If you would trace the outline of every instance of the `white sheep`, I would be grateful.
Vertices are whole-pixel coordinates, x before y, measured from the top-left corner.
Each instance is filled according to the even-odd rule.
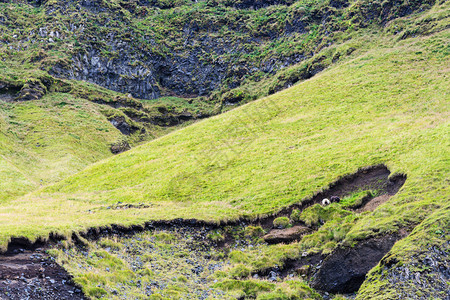
[[[331,203],[329,199],[325,198],[322,200],[322,205],[325,206],[330,205],[330,203]]]

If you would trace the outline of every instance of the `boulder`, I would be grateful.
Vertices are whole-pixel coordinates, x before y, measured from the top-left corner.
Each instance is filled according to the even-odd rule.
[[[311,231],[308,227],[300,226],[293,226],[293,227],[285,229],[274,229],[272,230],[266,235],[262,238],[268,243],[271,244],[282,243],[286,243],[298,240],[304,235],[310,232]]]

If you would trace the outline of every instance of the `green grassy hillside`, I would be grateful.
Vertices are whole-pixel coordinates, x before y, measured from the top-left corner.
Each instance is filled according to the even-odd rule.
[[[95,85],[80,81],[60,80],[51,76],[32,63],[24,62],[30,53],[14,54],[14,60],[4,59],[0,61],[0,201],[17,198],[42,186],[57,182],[95,162],[113,155],[112,146],[124,144],[133,146],[173,130],[165,126],[164,117],[170,118],[178,108],[163,114],[158,111],[159,103],[142,103],[135,99],[116,92],[110,91]],[[129,133],[121,133],[111,122],[115,120],[121,120],[129,129]],[[160,126],[156,125],[151,117],[160,118]],[[38,87],[31,88],[31,92],[24,92],[36,83]],[[33,99],[21,99],[31,94]],[[0,52],[6,50],[0,46]]]
[[[449,39],[448,3],[443,3],[431,12],[412,20],[405,18],[403,25],[430,23],[437,25],[435,32],[408,38],[398,38],[388,32],[382,35],[377,33],[359,38],[368,51],[342,62],[311,79],[278,93],[212,118],[199,122],[129,151],[94,164],[66,179],[16,200],[7,200],[0,203],[0,245],[4,248],[12,236],[21,236],[34,240],[54,232],[67,236],[90,227],[114,224],[130,225],[152,220],[183,218],[194,218],[216,222],[271,214],[288,205],[300,202],[338,178],[366,166],[384,164],[394,173],[407,174],[407,181],[398,194],[372,212],[361,214],[352,219],[344,233],[326,251],[330,251],[338,244],[348,245],[370,236],[396,232],[403,228],[415,228],[410,236],[396,245],[390,255],[401,265],[417,261],[418,248],[448,247],[449,151]],[[256,261],[250,264],[253,269],[261,268],[256,259],[271,258],[264,262],[264,267],[282,262],[283,258],[299,256],[301,252],[321,247],[309,240],[293,245],[268,247],[254,255]],[[363,286],[359,298],[372,300],[381,287],[393,293],[400,288],[390,285],[382,267],[376,267]],[[36,174],[19,172],[10,159],[3,159],[4,170],[24,182],[24,189],[38,179]],[[118,203],[147,205],[125,210],[109,209]],[[439,224],[439,228],[431,228],[430,224]],[[21,113],[20,108],[14,108],[15,113]],[[36,104],[28,104],[32,110]],[[405,289],[412,288],[406,282]]]
[[[444,184],[447,134],[447,96],[448,30],[438,34],[392,43],[390,37],[376,42],[383,45],[351,61],[342,64],[315,78],[275,95],[185,128],[129,152],[91,166],[82,172],[59,183],[17,201],[3,203],[1,227],[3,246],[12,234],[34,238],[51,230],[78,229],[115,222],[136,223],[151,219],[183,217],[211,220],[232,219],[247,215],[264,215],[305,198],[337,178],[364,166],[385,163],[394,171],[408,174],[408,180],[401,194],[391,201],[398,203],[367,217],[375,220],[385,216],[394,223],[416,222],[425,216],[424,203],[430,210],[446,192]],[[133,215],[103,210],[108,205],[119,201],[129,203],[152,203],[152,208],[134,211]],[[22,227],[10,220],[18,218]],[[370,226],[357,231],[370,232]],[[45,224],[38,221],[41,217],[46,219]],[[392,214],[398,215],[395,220],[390,218]],[[87,212],[90,208],[95,217]],[[30,200],[35,207],[29,206]]]
[[[0,176],[0,201],[12,199],[45,185],[56,182],[111,154],[109,150],[112,144],[121,144],[125,141],[133,146],[170,131],[169,127],[189,124],[196,120],[228,110],[242,103],[273,93],[312,76],[336,62],[347,60],[370,49],[365,34],[375,34],[380,30],[405,38],[417,34],[427,34],[446,27],[442,17],[444,9],[437,13],[430,8],[434,1],[394,2],[342,1],[285,1],[264,3],[257,1],[238,2],[220,1],[155,1],[145,4],[125,1],[100,0],[91,5],[87,2],[67,1],[33,1],[13,0],[0,2]],[[57,79],[54,67],[73,68],[80,55],[87,55],[88,66],[80,67],[82,71],[90,70],[92,61],[98,59],[113,62],[114,68],[91,74],[87,80],[108,86],[103,80],[105,75],[113,82],[120,81],[120,90],[141,95],[141,85],[133,81],[136,72],[142,75],[141,65],[152,65],[153,76],[160,77],[156,83],[161,95],[175,95],[171,89],[192,90],[205,81],[201,79],[200,73],[209,78],[211,68],[224,75],[208,88],[208,97],[189,98],[167,97],[142,101],[81,81]],[[108,121],[123,120],[133,133],[128,136],[119,134]],[[196,66],[192,73],[187,72],[166,74],[170,64]],[[188,23],[192,41],[185,45],[185,34],[181,34],[180,26]],[[428,11],[422,18],[402,19],[397,17],[413,14],[417,10]],[[228,47],[241,43],[237,51],[224,51],[221,42]],[[117,35],[112,41],[94,39],[108,34]],[[192,191],[176,186],[174,190],[183,189],[182,194],[190,195]],[[142,51],[153,54],[145,59],[139,55]],[[72,78],[67,71],[57,76]],[[33,103],[19,103],[18,100],[33,100]],[[153,61],[169,61],[161,66]],[[192,61],[191,54],[202,59]],[[117,55],[118,50],[131,55]],[[206,39],[200,48],[197,44]],[[123,31],[126,26],[131,32]]]
[[[42,186],[59,181],[68,176],[94,162],[112,155],[109,147],[120,138],[121,134],[99,111],[99,107],[91,102],[66,94],[54,93],[39,100],[30,102],[16,103],[0,102],[0,173],[2,179],[0,183],[0,202],[11,199]]]

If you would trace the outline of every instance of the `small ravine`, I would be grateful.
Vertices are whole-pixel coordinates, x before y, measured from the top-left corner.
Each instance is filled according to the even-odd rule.
[[[285,209],[274,215],[257,220],[242,220],[229,224],[216,225],[194,220],[182,220],[150,222],[143,227],[123,228],[119,226],[90,230],[85,233],[74,234],[75,247],[55,236],[51,245],[25,243],[17,239],[10,245],[8,253],[0,258],[0,299],[82,299],[86,297],[114,299],[231,299],[242,298],[242,293],[220,285],[225,280],[250,280],[269,284],[273,288],[279,283],[296,278],[309,284],[327,298],[328,293],[355,293],[364,280],[366,274],[391,248],[395,242],[409,234],[406,230],[387,236],[370,237],[351,248],[338,246],[330,253],[304,253],[295,258],[286,258],[280,266],[273,266],[252,271],[229,255],[234,251],[246,252],[264,251],[280,243],[285,244],[297,243],[306,235],[315,233],[323,223],[309,225],[300,220],[292,221],[288,228],[275,228],[274,220],[281,217],[289,218],[295,210],[302,212],[316,205],[320,206],[324,198],[339,197],[343,204],[349,196],[367,190],[377,190],[376,194],[364,194],[353,203],[347,203],[345,209],[356,214],[365,211],[371,211],[397,193],[406,180],[404,175],[389,176],[390,172],[384,165],[360,169],[357,173],[346,176],[331,184],[328,189],[318,192],[313,197]],[[249,228],[260,228],[259,234],[248,236],[245,231]],[[241,264],[243,269],[242,273],[235,273]]]

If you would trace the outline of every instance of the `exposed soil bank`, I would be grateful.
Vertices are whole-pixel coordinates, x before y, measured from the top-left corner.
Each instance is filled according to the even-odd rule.
[[[79,288],[74,285],[70,276],[65,270],[40,250],[34,252],[22,250],[13,255],[0,256],[0,299],[22,300],[27,299],[86,299]]]
[[[127,227],[121,225],[113,224],[103,227],[91,228],[83,232],[73,233],[72,240],[76,243],[84,244],[80,237],[91,240],[106,236],[113,234],[131,234],[149,229],[188,226],[196,228],[202,227],[219,228],[226,226],[249,225],[260,225],[265,229],[269,229],[273,228],[273,220],[278,217],[285,216],[289,217],[294,209],[302,210],[315,204],[321,202],[323,198],[329,198],[334,195],[341,198],[358,190],[365,189],[377,189],[387,199],[396,194],[406,181],[406,175],[402,174],[397,174],[389,178],[391,173],[385,165],[376,165],[359,169],[357,172],[345,176],[330,184],[328,188],[316,193],[310,198],[305,199],[274,214],[259,218],[242,218],[238,220],[217,223],[194,219],[180,219],[156,221],[147,222],[143,225],[135,225]],[[50,233],[47,239],[40,238],[33,242],[25,238],[19,237],[13,237],[9,243],[5,254],[12,254],[17,249],[24,249],[31,250],[54,244],[67,238],[54,233]],[[354,208],[356,210],[366,206],[373,198],[368,197],[363,201],[362,205]],[[372,205],[371,210],[375,208]]]
[[[375,190],[379,191],[379,196],[375,198],[370,196],[363,199],[361,205],[350,208],[358,212],[369,210],[373,210],[379,205],[385,202],[391,197],[397,193],[404,184],[407,178],[406,174],[395,174],[392,176],[388,168],[384,165],[376,165],[359,169],[357,172],[342,177],[329,185],[329,187],[316,193],[310,198],[303,200],[299,204],[295,204],[282,210],[278,213],[271,216],[265,217],[255,221],[264,228],[271,228],[275,218],[282,216],[289,217],[293,210],[297,209],[301,211],[310,206],[321,203],[324,198],[330,198],[333,196],[337,196],[341,198],[360,190]],[[376,201],[376,206],[374,202],[377,198],[385,201]]]
[[[256,273],[257,277],[262,277],[270,280],[278,277],[283,278],[298,275],[311,281],[311,287],[317,290],[330,293],[351,294],[358,291],[359,288],[364,281],[367,273],[388,253],[396,242],[410,233],[402,228],[398,233],[389,235],[373,237],[361,241],[353,247],[342,247],[335,249],[332,253],[325,255],[320,253],[309,255],[305,255],[298,259],[289,259],[285,261],[282,268],[272,268],[260,271]]]
[[[391,235],[367,239],[361,242],[354,247],[348,248],[339,248],[334,250],[322,263],[319,270],[314,277],[311,286],[316,289],[333,293],[351,293],[357,291],[363,282],[368,271],[373,268],[392,247],[396,241],[406,236],[406,231],[395,235]]]

